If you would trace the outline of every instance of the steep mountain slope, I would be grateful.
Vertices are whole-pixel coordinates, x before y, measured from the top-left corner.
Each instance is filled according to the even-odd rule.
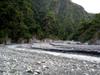
[[[0,42],[4,42],[10,38],[13,42],[17,42],[26,39],[24,40],[28,40],[34,36],[35,37],[39,39],[49,38],[56,39],[67,39],[69,36],[71,34],[77,30],[79,22],[84,20],[86,21],[90,20],[91,16],[80,6],[74,3],[73,3],[69,0],[1,0],[0,3]]]
[[[84,42],[88,41],[89,43],[93,43],[97,44],[96,41],[98,42],[99,45],[100,44],[99,39],[100,41],[100,14],[96,14],[94,17],[94,19],[92,21],[86,22],[81,23],[81,24],[78,29],[77,32],[74,33],[72,37],[72,39],[77,40]]]
[[[53,17],[56,18],[58,24],[57,25],[61,28],[58,30],[62,30],[60,32],[62,33],[58,35],[62,36],[60,35],[65,36],[65,39],[67,39],[67,34],[69,34],[76,31],[77,28],[80,21],[89,20],[91,17],[91,15],[86,12],[83,7],[80,6],[74,3],[73,3],[69,0],[42,0],[42,1],[40,0],[36,1],[38,0],[33,0],[34,4],[33,5],[38,12],[38,16],[41,18],[41,20],[43,23],[42,19],[45,19],[43,18],[48,15]],[[41,16],[42,13],[42,18]]]

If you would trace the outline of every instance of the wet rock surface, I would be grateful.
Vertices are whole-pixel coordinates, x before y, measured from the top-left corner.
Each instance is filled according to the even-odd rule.
[[[61,57],[50,55],[43,53],[39,53],[27,51],[27,52],[23,50],[15,50],[3,47],[0,47],[0,75],[100,75],[100,63],[87,61],[83,60],[84,61],[80,60],[74,59],[63,57]]]

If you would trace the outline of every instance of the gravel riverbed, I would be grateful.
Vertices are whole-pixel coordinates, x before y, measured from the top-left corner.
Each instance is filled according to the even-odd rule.
[[[92,62],[92,61],[81,60],[70,58],[58,56],[56,56],[44,53],[34,51],[34,48],[33,51],[30,51],[30,49],[25,49],[27,50],[21,49],[23,50],[17,50],[16,48],[16,50],[4,47],[0,47],[0,75],[100,75],[100,62],[95,62],[97,61]]]

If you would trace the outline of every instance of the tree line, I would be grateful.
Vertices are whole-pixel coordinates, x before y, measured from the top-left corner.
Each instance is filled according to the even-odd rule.
[[[80,24],[76,23],[78,24],[73,23],[69,23],[69,20],[67,19],[64,20],[62,24],[58,17],[56,15],[52,10],[48,10],[47,7],[44,11],[40,6],[42,7],[44,5],[41,4],[37,2],[39,1],[35,0],[0,0],[0,43],[6,42],[6,41],[10,39],[12,43],[13,42],[20,43],[21,40],[26,40],[24,41],[29,42],[29,38],[30,39],[34,37],[38,39],[46,39],[44,38],[56,39],[67,40],[65,39],[75,40],[86,41],[94,37],[95,37],[96,34],[99,34],[100,23],[99,18],[100,20],[100,16],[98,13],[96,16],[94,20],[90,21],[81,22]]]

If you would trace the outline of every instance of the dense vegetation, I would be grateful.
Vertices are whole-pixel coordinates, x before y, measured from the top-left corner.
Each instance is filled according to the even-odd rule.
[[[84,42],[89,41],[92,43],[92,42],[96,42],[95,41],[100,39],[100,14],[96,14],[94,19],[92,21],[86,22],[81,22],[79,27],[78,28],[77,32],[73,33],[72,34],[71,38],[69,39],[72,39]]]
[[[48,38],[55,39],[61,39],[65,40],[66,39],[72,39],[74,34],[75,36],[77,31],[78,36],[79,35],[81,34],[81,30],[79,34],[78,31],[81,27],[83,29],[85,24],[83,24],[81,25],[79,29],[78,28],[79,26],[79,22],[83,20],[87,22],[90,19],[91,15],[90,15],[84,11],[84,9],[80,6],[71,2],[70,0],[0,0],[0,43],[6,42],[9,39],[11,39],[12,42],[20,42],[22,40],[26,40],[26,42],[28,42],[30,38],[34,37],[40,39]],[[88,32],[86,32],[83,36],[77,37],[74,38],[75,39],[85,40],[85,39],[87,40],[91,37],[89,36],[89,38],[80,38],[86,35],[85,34],[88,34]],[[91,22],[87,23],[86,23],[88,27],[88,25]],[[93,31],[91,29],[90,27],[90,31]],[[89,31],[89,35],[91,33]]]
[[[31,0],[26,1],[28,0],[1,0],[0,3],[0,40],[1,42],[4,41],[8,40],[8,38],[12,39],[13,42],[14,40],[14,42],[22,38],[29,39],[32,35],[34,29],[33,29],[35,26],[36,25],[34,20],[33,15],[35,13],[33,13]]]

